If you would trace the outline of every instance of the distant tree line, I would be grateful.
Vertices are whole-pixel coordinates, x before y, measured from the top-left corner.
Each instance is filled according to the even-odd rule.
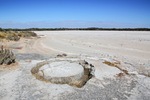
[[[71,30],[91,30],[95,31],[93,30],[102,31],[150,31],[150,28],[100,28],[94,27],[90,27],[88,28],[31,28],[23,29],[11,28],[7,28],[3,29],[5,28],[0,28],[0,31],[56,31]]]

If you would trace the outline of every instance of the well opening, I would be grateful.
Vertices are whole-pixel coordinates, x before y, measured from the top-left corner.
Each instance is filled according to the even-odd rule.
[[[36,79],[47,82],[58,84],[67,84],[72,86],[79,87],[79,88],[85,85],[87,81],[93,77],[94,75],[94,67],[93,65],[88,63],[88,62],[84,60],[74,61],[63,60],[59,60],[57,61],[49,61],[41,62],[37,64],[36,65],[36,66],[31,69],[31,73],[36,77]]]

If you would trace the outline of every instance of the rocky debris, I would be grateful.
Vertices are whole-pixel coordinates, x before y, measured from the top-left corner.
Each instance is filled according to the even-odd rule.
[[[94,71],[95,73],[95,69],[93,65],[88,63],[88,62],[84,60],[80,60],[82,61],[78,61],[80,62],[78,63],[84,67],[85,74],[84,75],[89,79],[93,77],[94,75],[95,77]]]
[[[58,54],[57,57],[66,57],[68,55],[64,53],[62,54]]]
[[[13,63],[15,63],[15,56],[13,52],[8,49],[4,49],[3,46],[1,46],[0,51],[0,65],[4,64],[9,65]]]
[[[84,65],[82,66],[88,67],[89,63],[87,61],[83,60],[82,60],[78,62],[80,63],[78,64]]]
[[[122,73],[118,73],[117,76],[117,77],[121,77],[125,76],[125,74],[121,72]]]

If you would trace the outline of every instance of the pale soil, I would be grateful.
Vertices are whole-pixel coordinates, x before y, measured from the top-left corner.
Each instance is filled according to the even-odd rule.
[[[132,31],[37,31],[36,33],[42,38],[22,39],[18,42],[9,42],[5,41],[0,43],[13,50],[17,56],[17,61],[19,62],[19,66],[12,70],[0,70],[0,99],[5,100],[11,99],[11,100],[15,99],[19,100],[23,99],[28,100],[45,100],[49,99],[62,100],[99,100],[149,100],[150,94],[150,58],[150,32]],[[76,58],[88,61],[88,62],[93,64],[95,67],[95,77],[88,81],[86,85],[82,88],[78,88],[72,87],[66,84],[62,85],[46,83],[38,80],[31,74],[30,70],[34,67],[37,62],[45,61],[47,59],[55,59],[57,54],[67,53],[67,57],[62,59],[72,59]],[[104,60],[114,63],[114,61],[119,61],[118,67],[108,65],[102,62],[106,61]],[[125,74],[122,70],[128,70],[129,75]]]
[[[147,59],[150,57],[150,36],[149,32],[127,32],[123,31],[119,32],[111,31],[113,32],[107,31],[64,31],[55,32],[51,31],[53,32],[37,32],[38,34],[45,35],[45,38],[43,38],[41,45],[43,45],[48,48],[54,51],[58,51],[63,52],[74,54],[87,54],[94,55],[105,53],[112,54],[116,56],[119,55],[127,56],[138,57],[142,58]]]

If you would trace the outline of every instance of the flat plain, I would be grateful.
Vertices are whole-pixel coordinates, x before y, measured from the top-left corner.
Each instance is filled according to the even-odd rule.
[[[0,99],[3,100],[49,100],[111,100],[149,100],[150,96],[150,37],[150,33],[145,31],[35,31],[39,37],[29,38],[22,38],[18,41],[12,41],[10,42],[6,41],[0,42],[0,45],[5,45],[5,47],[10,48],[15,53],[18,64],[11,67],[11,66],[6,67],[0,69]],[[68,85],[69,84],[56,84],[39,80],[32,75],[31,70],[36,64],[45,61],[52,61],[64,60],[66,61],[75,59],[80,60],[84,60],[93,65],[95,69],[94,70],[94,77],[87,81],[85,85],[80,88]],[[67,55],[64,57],[57,57],[63,54]]]

